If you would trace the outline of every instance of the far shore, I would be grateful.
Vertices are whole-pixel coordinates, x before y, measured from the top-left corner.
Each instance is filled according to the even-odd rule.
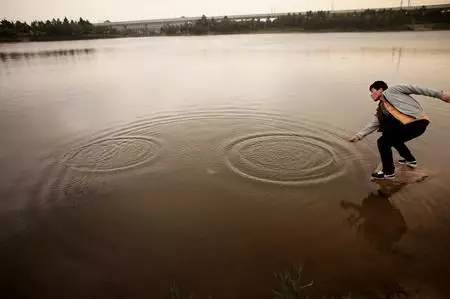
[[[287,29],[269,29],[254,31],[247,31],[223,33],[212,32],[205,34],[127,34],[103,35],[97,34],[73,37],[67,36],[50,37],[52,36],[35,38],[27,37],[21,37],[10,39],[0,38],[0,43],[11,43],[34,42],[66,41],[102,39],[130,38],[145,37],[164,37],[183,36],[187,37],[192,36],[206,36],[227,35],[250,34],[265,34],[288,33],[362,33],[391,32],[426,32],[445,31],[449,31],[450,27],[448,28],[431,29],[431,28],[417,30],[407,29],[394,29],[372,30],[362,30],[358,29],[344,30],[339,29],[333,30],[328,29],[320,30],[306,30],[297,28]]]
[[[427,31],[450,30],[450,5],[433,5],[427,6],[399,7],[345,11],[312,11],[297,13],[278,14],[264,17],[260,15],[211,17],[203,15],[198,18],[184,19],[186,18],[172,19],[120,22],[106,22],[94,24],[82,18],[78,20],[70,20],[66,18],[41,21],[34,21],[29,24],[25,22],[3,20],[0,24],[0,42],[58,41],[134,37],[165,36],[191,36],[241,34],[290,33],[319,33],[342,32],[372,32]]]

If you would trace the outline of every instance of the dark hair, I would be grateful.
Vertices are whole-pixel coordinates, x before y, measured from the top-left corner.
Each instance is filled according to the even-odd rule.
[[[377,90],[381,88],[384,92],[384,90],[388,89],[388,85],[383,81],[376,81],[370,85],[369,87],[369,91],[371,91],[372,88],[375,88]]]

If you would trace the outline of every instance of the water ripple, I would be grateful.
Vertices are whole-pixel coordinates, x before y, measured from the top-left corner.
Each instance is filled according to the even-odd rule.
[[[325,123],[302,118],[294,120],[280,113],[272,112],[262,112],[255,109],[227,108],[181,110],[156,113],[133,122],[110,127],[93,135],[76,138],[72,142],[56,146],[44,161],[40,177],[34,188],[34,194],[38,194],[40,205],[69,202],[74,198],[88,197],[108,181],[111,175],[122,173],[129,175],[137,175],[136,169],[143,168],[151,170],[155,163],[166,163],[167,155],[161,155],[162,152],[182,153],[169,159],[175,162],[171,167],[179,167],[177,160],[198,156],[198,153],[191,155],[187,151],[201,148],[201,155],[211,155],[209,150],[212,146],[218,153],[215,163],[224,165],[232,174],[266,183],[284,184],[297,186],[324,183],[342,176],[356,177],[366,170],[369,158],[374,154],[364,143],[349,145],[346,139],[349,133]],[[200,133],[203,141],[211,139],[208,145],[200,144],[196,138]],[[204,127],[201,133],[197,132],[198,126],[189,126],[199,121]],[[218,140],[213,137],[218,129],[224,138]],[[166,134],[169,128],[175,128],[176,135]],[[208,165],[199,165],[194,163],[188,167],[204,167],[210,169]],[[239,129],[227,130],[227,125],[237,125]],[[253,125],[260,129],[256,132]]]
[[[342,153],[343,148],[335,144],[330,144],[330,141],[323,140],[317,137],[291,133],[265,133],[265,134],[246,136],[235,141],[226,147],[226,163],[233,171],[241,176],[265,182],[284,184],[308,184],[325,182],[330,180],[345,173],[344,163],[339,157]]]

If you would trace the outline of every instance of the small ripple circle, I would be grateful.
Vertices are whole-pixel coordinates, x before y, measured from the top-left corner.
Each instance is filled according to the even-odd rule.
[[[340,175],[344,170],[333,145],[328,141],[315,136],[304,135],[293,133],[267,133],[255,135],[246,136],[234,141],[226,147],[226,153],[225,157],[227,166],[234,172],[242,176],[260,181],[284,184],[309,184],[327,181]]]
[[[66,165],[73,169],[85,172],[107,172],[118,171],[136,167],[142,164],[147,163],[155,159],[159,154],[161,150],[161,144],[158,140],[151,138],[139,136],[121,136],[97,140],[76,149],[67,156]]]

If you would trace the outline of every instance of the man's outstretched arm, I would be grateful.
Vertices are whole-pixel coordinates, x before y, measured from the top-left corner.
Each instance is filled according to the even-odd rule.
[[[353,142],[354,142],[358,141],[362,139],[366,136],[370,134],[378,129],[380,124],[379,123],[378,117],[375,115],[374,115],[372,120],[361,130],[357,133],[348,141]]]
[[[403,84],[401,85],[397,85],[393,86],[388,89],[388,92],[397,92],[405,94],[411,94],[427,96],[437,98],[442,100],[446,102],[450,102],[450,95],[445,93],[442,91],[440,91],[428,88],[407,84]]]

